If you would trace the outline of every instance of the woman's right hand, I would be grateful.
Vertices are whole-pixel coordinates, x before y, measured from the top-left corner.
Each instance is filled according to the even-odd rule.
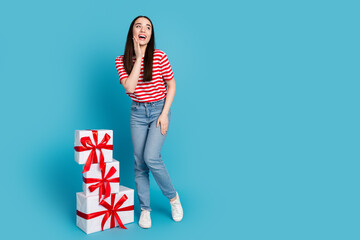
[[[137,58],[141,58],[143,57],[141,51],[140,45],[137,39],[136,40],[136,36],[133,36],[134,48],[135,53],[136,57]]]

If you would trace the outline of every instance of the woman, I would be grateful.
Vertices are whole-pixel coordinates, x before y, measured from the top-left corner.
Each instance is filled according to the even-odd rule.
[[[161,157],[161,149],[167,134],[171,114],[170,109],[176,90],[176,85],[173,76],[173,72],[166,54],[162,51],[155,48],[155,38],[153,25],[150,19],[145,16],[138,16],[132,22],[128,32],[124,55],[117,57],[115,61],[120,80],[127,93],[133,101],[131,107],[131,133],[134,151],[135,165],[135,180],[141,211],[139,222],[140,227],[145,228],[151,228],[150,207],[149,169],[162,192],[170,201],[172,216],[173,220],[180,222],[183,216],[183,211],[178,194],[175,190],[172,184],[167,170]]]

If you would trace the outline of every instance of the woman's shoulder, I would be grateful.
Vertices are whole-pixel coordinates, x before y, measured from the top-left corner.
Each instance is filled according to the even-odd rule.
[[[154,56],[155,54],[163,56],[167,54],[163,51],[159,49],[154,49]]]
[[[115,60],[115,63],[119,63],[124,61],[123,60],[124,55],[119,55],[121,56],[117,56]]]

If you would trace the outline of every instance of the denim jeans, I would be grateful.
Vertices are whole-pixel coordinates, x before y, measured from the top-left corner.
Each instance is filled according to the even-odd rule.
[[[130,121],[135,163],[135,179],[137,191],[141,209],[151,211],[150,204],[150,196],[149,169],[161,190],[164,196],[165,196],[169,199],[176,197],[176,192],[172,184],[167,170],[161,156],[161,149],[167,134],[163,135],[161,134],[160,127],[156,127],[157,121],[162,111],[165,102],[165,98],[156,102],[140,103],[133,101],[131,107],[131,119]],[[169,111],[168,117],[170,123],[170,118],[171,112]]]

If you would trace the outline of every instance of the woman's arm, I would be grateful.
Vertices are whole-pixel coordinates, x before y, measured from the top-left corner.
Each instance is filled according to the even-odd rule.
[[[134,92],[137,85],[140,74],[142,58],[142,56],[139,43],[136,39],[137,38],[133,37],[134,45],[134,49],[136,56],[136,60],[132,70],[129,76],[121,81],[121,83],[127,92],[132,93]]]
[[[168,113],[172,104],[175,95],[176,89],[176,84],[174,78],[166,82],[168,87],[168,89],[167,94],[164,106],[161,114],[158,119],[157,124],[157,128],[160,124],[162,134],[165,135],[168,129]]]

